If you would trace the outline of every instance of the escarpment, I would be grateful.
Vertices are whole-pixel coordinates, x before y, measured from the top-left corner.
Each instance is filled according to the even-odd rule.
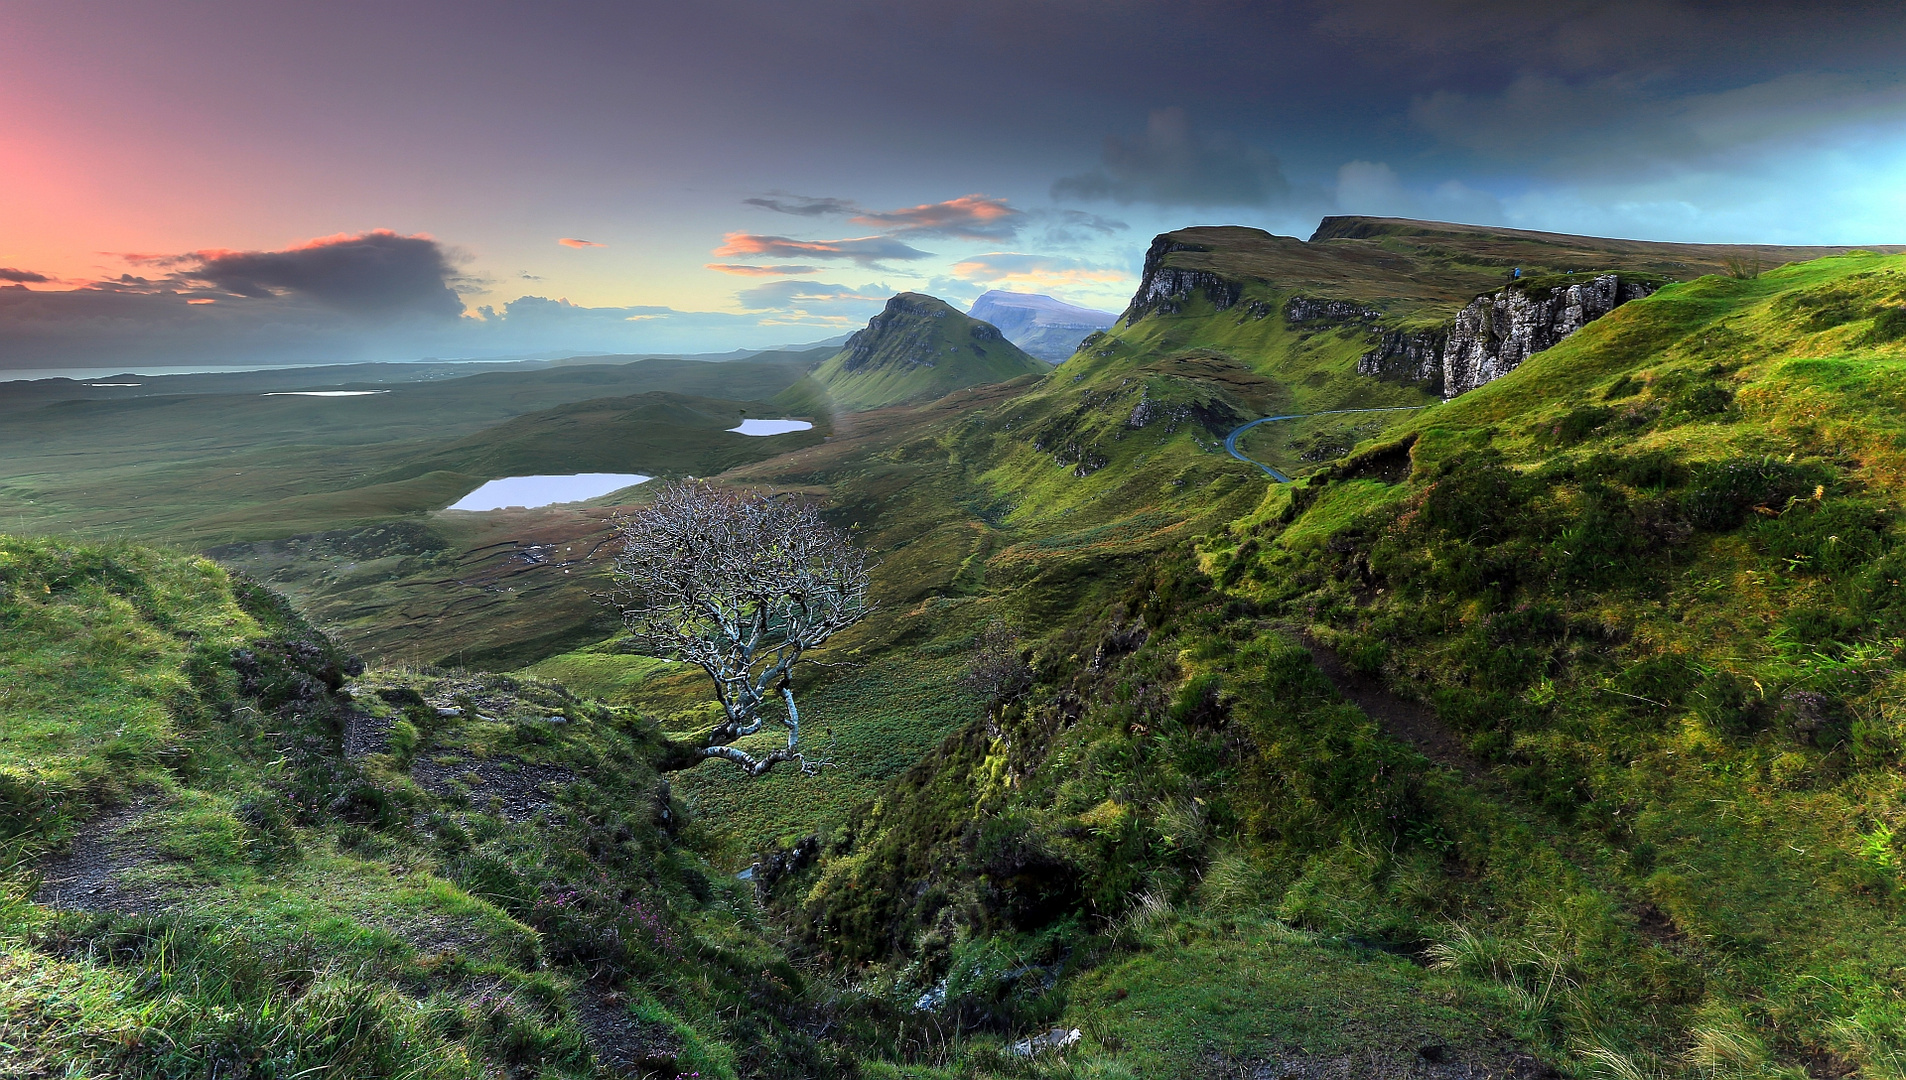
[[[1210,270],[1178,268],[1166,265],[1166,257],[1172,253],[1186,251],[1200,252],[1211,251],[1211,247],[1172,240],[1169,233],[1156,238],[1147,250],[1140,286],[1120,320],[1128,327],[1151,314],[1181,314],[1187,301],[1196,293],[1202,292],[1216,310],[1225,310],[1238,303],[1242,295],[1242,284]]]
[[[1590,280],[1547,288],[1511,286],[1474,299],[1444,325],[1414,331],[1384,330],[1376,346],[1358,359],[1358,374],[1422,384],[1450,399],[1509,373],[1536,353],[1551,347],[1622,304],[1651,294],[1660,286],[1653,281],[1608,272]]]
[[[1610,273],[1597,275],[1592,280],[1544,290],[1510,287],[1472,301],[1453,319],[1442,354],[1440,375],[1444,397],[1453,397],[1507,374],[1535,353],[1547,349],[1625,302],[1648,296],[1659,286],[1652,282]]]
[[[1409,267],[1390,266],[1401,258],[1388,250],[1339,250],[1344,241],[1302,243],[1231,228],[1191,230],[1158,236],[1147,251],[1141,283],[1120,321],[1127,328],[1148,317],[1194,315],[1193,302],[1201,295],[1217,313],[1235,309],[1240,327],[1281,310],[1285,326],[1307,338],[1332,333],[1369,343],[1353,363],[1356,374],[1415,385],[1450,399],[1500,377],[1622,304],[1651,294],[1668,280],[1652,271],[1622,269],[1623,252],[1608,253],[1616,269],[1589,271],[1539,266],[1522,268],[1518,280],[1499,285],[1512,266],[1487,266],[1497,258],[1478,256],[1465,272],[1486,289],[1492,276],[1499,286],[1481,294],[1428,296]],[[1322,282],[1326,296],[1310,292]]]

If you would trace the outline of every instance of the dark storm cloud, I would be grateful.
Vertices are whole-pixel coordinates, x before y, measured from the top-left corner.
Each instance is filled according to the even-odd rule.
[[[370,316],[425,316],[455,319],[464,308],[451,284],[459,278],[444,249],[429,236],[403,236],[386,229],[361,234],[326,237],[280,251],[205,251],[165,261],[180,266],[175,275],[183,280],[201,282],[237,296],[258,299],[296,295],[348,313]]]
[[[1045,247],[1072,247],[1105,239],[1129,230],[1130,226],[1125,222],[1073,209],[1042,209],[1031,211],[1028,215],[1044,226],[1039,238]]]
[[[46,275],[31,271],[14,268],[0,268],[0,281],[19,283],[45,283],[53,280]]]
[[[833,198],[800,196],[783,193],[772,193],[768,196],[743,199],[744,205],[750,205],[780,213],[806,217],[815,217],[850,214],[858,211],[858,207],[849,201]]]
[[[1259,148],[1204,134],[1193,127],[1183,108],[1152,110],[1145,132],[1136,136],[1109,135],[1106,139],[1100,168],[1059,179],[1051,188],[1055,198],[1156,204],[1162,206],[1215,207],[1268,206],[1286,201],[1292,191],[1274,156]]]
[[[1573,82],[1530,74],[1489,95],[1472,95],[1444,90],[1414,99],[1408,113],[1413,125],[1446,146],[1549,173],[1615,175],[1644,180],[1664,168],[1722,165],[1741,148],[1780,142],[1807,142],[1838,128],[1906,122],[1906,79],[1883,80],[1836,74],[1797,73],[1716,92],[1665,94],[1645,79],[1625,75]]]
[[[723,244],[711,253],[717,256],[744,257],[787,257],[850,261],[870,269],[885,260],[913,260],[931,257],[932,253],[916,249],[892,237],[876,236],[835,240],[807,241],[785,237],[734,232],[725,235]]]

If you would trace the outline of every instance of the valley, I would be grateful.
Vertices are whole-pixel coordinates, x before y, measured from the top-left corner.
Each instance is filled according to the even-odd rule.
[[[1894,989],[1906,957],[1906,693],[1898,515],[1906,505],[1906,250],[1661,244],[1379,218],[1328,217],[1307,241],[1238,226],[1183,228],[1152,241],[1132,304],[1055,365],[932,296],[903,292],[845,345],[722,360],[650,359],[378,382],[370,370],[165,377],[137,387],[0,383],[1,819],[11,866],[0,921],[0,1040],[25,1075],[788,1077],[1891,1077],[1906,1057],[1906,1010]],[[873,562],[872,614],[828,643],[792,685],[832,767],[751,779],[717,761],[682,769],[680,748],[715,723],[702,673],[627,652],[603,593],[615,519],[682,477],[813,501]],[[487,482],[589,473],[618,477],[595,497],[532,508],[450,509]]]

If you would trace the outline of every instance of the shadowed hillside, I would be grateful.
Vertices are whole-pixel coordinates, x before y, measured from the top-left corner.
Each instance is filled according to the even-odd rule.
[[[983,383],[1004,382],[1020,376],[1045,372],[1049,366],[1022,352],[991,325],[966,316],[934,297],[903,292],[890,299],[882,313],[849,339],[840,352],[821,364],[812,375],[836,402],[847,408],[864,409],[937,397],[954,390]]]

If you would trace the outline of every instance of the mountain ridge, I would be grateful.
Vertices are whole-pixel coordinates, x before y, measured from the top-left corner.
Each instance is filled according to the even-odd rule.
[[[967,312],[971,317],[993,323],[1010,340],[1030,354],[1052,363],[1063,361],[1075,351],[1080,341],[1089,334],[1109,328],[1118,319],[1116,314],[1070,304],[1047,295],[990,290],[976,299]]]
[[[991,324],[969,317],[937,297],[905,291],[890,298],[883,310],[811,373],[837,404],[852,409],[867,409],[937,397],[961,388],[1046,372],[1049,366],[1022,351]]]

